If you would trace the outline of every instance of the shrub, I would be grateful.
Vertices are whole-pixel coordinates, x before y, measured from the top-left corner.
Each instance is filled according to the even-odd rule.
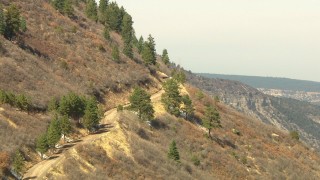
[[[117,108],[118,113],[119,112],[124,110],[124,107],[122,105],[118,105]]]
[[[195,155],[193,155],[191,159],[191,160],[195,166],[199,166],[200,164],[200,159]]]
[[[299,140],[300,138],[298,131],[290,131],[290,137],[295,140]]]
[[[0,176],[4,175],[8,169],[9,168],[10,158],[8,153],[4,152],[0,152]]]

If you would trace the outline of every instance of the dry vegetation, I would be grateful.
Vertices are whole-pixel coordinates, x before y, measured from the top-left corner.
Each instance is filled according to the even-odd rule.
[[[195,105],[196,111],[196,117],[192,122],[176,118],[166,113],[157,113],[158,117],[152,123],[152,127],[138,119],[132,112],[127,111],[121,112],[119,122],[121,130],[128,142],[130,150],[130,156],[118,145],[113,145],[112,156],[100,144],[86,144],[75,147],[76,156],[71,152],[59,171],[64,172],[64,176],[57,178],[54,172],[49,174],[49,179],[105,179],[109,177],[113,179],[264,179],[319,179],[320,165],[320,160],[318,155],[300,143],[290,138],[286,132],[279,131],[256,120],[243,115],[220,103],[216,102],[206,95],[202,99],[197,96],[198,89],[188,86],[186,87]],[[46,107],[47,103],[51,97],[59,97],[71,91],[81,94],[90,94],[96,96],[109,108],[118,104],[125,104],[131,88],[136,85],[144,86],[153,92],[158,85],[158,80],[152,75],[157,67],[149,68],[144,66],[139,55],[135,52],[135,60],[131,60],[121,54],[120,64],[111,60],[111,46],[116,44],[122,47],[121,37],[115,33],[111,34],[112,41],[106,42],[102,35],[103,26],[89,20],[82,14],[83,6],[75,7],[75,18],[71,20],[56,11],[44,0],[34,0],[14,1],[0,0],[3,4],[8,5],[10,1],[20,6],[22,14],[27,18],[28,29],[25,35],[18,40],[12,42],[0,37],[0,89],[26,94],[32,98],[32,102],[39,107]],[[34,113],[28,114],[6,105],[0,105],[0,112],[0,159],[4,161],[9,154],[23,145],[27,147],[34,147],[34,139],[40,134],[45,131],[50,118],[48,114]],[[206,104],[215,104],[222,117],[222,128],[213,131],[214,139],[209,139],[205,136],[206,130],[200,126]],[[173,139],[176,140],[182,163],[177,163],[166,158],[169,145]],[[159,68],[169,75],[170,70],[160,64]],[[32,155],[29,148],[23,148],[22,151]],[[0,169],[8,164],[0,163]],[[279,137],[271,136],[276,133]],[[240,133],[235,134],[233,129]],[[32,158],[26,160],[30,162]]]
[[[198,118],[202,116],[204,104],[212,103],[216,105],[222,117],[222,128],[213,130],[213,139],[208,139],[205,130],[196,121],[192,122],[177,118],[165,113],[159,114],[151,127],[145,122],[138,119],[134,113],[126,111],[120,113],[119,122],[122,133],[126,135],[130,150],[129,154],[123,149],[121,144],[113,144],[112,155],[103,148],[104,144],[110,141],[101,141],[101,143],[89,144],[78,147],[77,152],[81,161],[76,158],[70,158],[63,165],[64,176],[58,179],[103,179],[107,177],[113,179],[318,179],[320,175],[320,159],[317,154],[289,136],[286,132],[278,131],[274,127],[263,124],[259,121],[248,117],[220,103],[216,102],[206,95],[200,100],[195,95],[199,90],[188,86],[187,89],[195,104]],[[169,145],[173,139],[176,140],[182,163],[177,163],[168,159],[167,154]],[[240,133],[234,133],[231,129],[235,129]],[[51,173],[51,178],[55,179],[54,173]]]
[[[8,6],[12,3],[16,4],[27,21],[27,30],[24,35],[20,35],[15,40],[10,41],[0,36],[0,89],[18,94],[22,93],[30,97],[33,105],[43,111],[52,97],[60,97],[71,91],[81,94],[94,95],[108,108],[114,107],[119,104],[125,102],[128,95],[133,86],[140,85],[149,88],[151,92],[157,85],[156,79],[150,75],[150,69],[143,64],[140,56],[135,52],[135,60],[132,60],[121,54],[120,63],[114,62],[111,58],[111,46],[116,45],[123,46],[121,36],[113,32],[111,34],[111,41],[107,41],[102,37],[103,25],[94,22],[86,18],[83,12],[84,5],[80,3],[79,7],[75,7],[75,17],[71,19],[61,14],[57,11],[45,0],[26,0],[22,1],[16,0],[1,0],[0,2],[4,7]],[[0,143],[1,141],[0,151],[13,152],[22,145],[33,146],[35,138],[46,130],[50,115],[39,113],[28,114],[6,105],[0,105],[1,110],[0,113]]]

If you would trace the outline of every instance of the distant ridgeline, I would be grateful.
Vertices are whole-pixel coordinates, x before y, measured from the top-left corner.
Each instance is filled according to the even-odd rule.
[[[285,78],[262,77],[255,76],[251,76],[229,75],[210,74],[206,73],[198,73],[198,75],[199,75],[210,78],[226,79],[230,80],[239,81],[255,88],[275,89],[286,90],[298,91],[315,92],[320,92],[320,82],[309,81],[301,80],[297,80]]]

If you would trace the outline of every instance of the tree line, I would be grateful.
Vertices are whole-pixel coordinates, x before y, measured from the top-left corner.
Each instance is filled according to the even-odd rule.
[[[150,34],[146,41],[140,36],[139,41],[135,35],[135,31],[133,27],[133,20],[131,15],[121,6],[121,7],[115,2],[109,2],[109,0],[100,0],[98,5],[95,0],[88,0],[86,1],[78,0],[73,3],[76,4],[80,1],[85,2],[85,13],[88,18],[98,23],[98,22],[104,25],[103,37],[107,40],[111,40],[110,33],[112,31],[114,31],[122,36],[124,44],[123,51],[122,49],[123,54],[132,59],[134,54],[133,51],[133,47],[135,46],[138,52],[142,57],[143,60],[146,65],[155,65],[157,57],[154,38]],[[70,17],[74,16],[74,11],[72,5],[73,1],[67,0],[52,0],[51,2],[54,7],[61,13]],[[115,62],[119,62],[120,58],[119,51],[119,46],[114,45],[112,49],[112,58]],[[165,48],[161,57],[164,63],[168,65],[170,61],[167,50]]]

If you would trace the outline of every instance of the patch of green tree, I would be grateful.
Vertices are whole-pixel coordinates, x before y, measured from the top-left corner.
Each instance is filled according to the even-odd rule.
[[[0,104],[8,104],[14,107],[18,108],[23,111],[27,111],[27,112],[31,111],[33,106],[32,105],[31,99],[30,97],[25,95],[26,94],[15,94],[12,92],[8,92],[0,89]]]
[[[170,60],[167,49],[164,49],[161,57],[163,62],[167,65],[170,63]]]
[[[0,3],[0,34],[5,36],[5,38],[10,39],[11,39],[17,35],[17,34],[25,32],[27,30],[27,26],[26,19],[22,16],[21,15],[20,11],[16,5],[12,4],[7,8],[6,8],[4,12],[2,5]]]
[[[137,112],[140,119],[147,120],[153,120],[154,118],[154,112],[155,112],[151,102],[151,97],[146,91],[139,87],[135,88],[133,93],[132,94],[129,99],[130,101],[130,109]]]
[[[145,64],[148,65],[155,65],[156,63],[156,54],[155,43],[154,38],[150,35],[149,34],[148,40],[145,42],[144,43],[142,50],[142,57],[144,61]]]
[[[221,126],[220,118],[221,120],[221,118],[219,113],[216,108],[215,108],[212,106],[207,106],[205,112],[205,117],[203,119],[203,125],[207,130],[208,128],[208,136],[211,137],[211,132],[212,128],[220,128]]]
[[[98,20],[98,9],[97,4],[95,0],[87,0],[86,5],[85,14],[86,12],[87,17],[97,22]]]
[[[177,162],[180,162],[180,157],[178,149],[175,141],[173,140],[170,145],[169,147],[168,158],[173,160]]]

